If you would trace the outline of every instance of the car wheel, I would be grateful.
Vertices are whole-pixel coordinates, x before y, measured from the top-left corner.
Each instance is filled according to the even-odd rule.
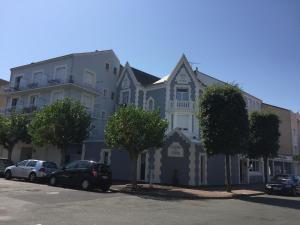
[[[55,176],[52,176],[49,181],[49,184],[52,186],[56,186],[57,182],[57,180]]]
[[[89,180],[85,179],[83,181],[82,179],[81,185],[81,189],[84,190],[89,190],[91,185]]]
[[[30,173],[29,178],[30,183],[31,182],[35,182],[36,180],[36,174],[34,173]]]
[[[9,170],[5,172],[5,179],[10,180],[12,177],[11,171]]]
[[[110,186],[106,185],[102,186],[100,188],[103,192],[107,192],[109,190]]]

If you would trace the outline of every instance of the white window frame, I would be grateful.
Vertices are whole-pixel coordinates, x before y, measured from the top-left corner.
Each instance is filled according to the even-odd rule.
[[[65,64],[61,65],[58,65],[54,67],[53,79],[56,80],[57,78],[57,69],[61,68],[65,68],[64,80],[60,81],[63,83],[67,80],[67,65]]]
[[[179,129],[184,132],[191,132],[191,121],[190,123],[191,118],[191,114],[189,113],[175,113],[174,116],[174,121],[173,126],[174,128],[172,129]],[[185,128],[179,127],[178,128],[177,117],[180,116],[187,116],[188,118],[187,130],[183,129]]]
[[[40,93],[36,93],[28,95],[28,102],[27,106],[29,107],[33,106],[37,106],[37,104],[33,105],[30,104],[31,97],[33,96],[37,96],[38,99],[40,97]]]
[[[104,160],[105,152],[108,152],[108,160],[107,165],[110,165],[111,163],[111,149],[101,149],[100,156],[100,163],[103,163],[104,165]]]
[[[155,102],[153,98],[151,97],[149,97],[147,101],[147,110],[150,111],[154,111],[155,109]],[[153,103],[153,107],[154,108],[150,109],[150,101],[154,102]]]
[[[62,89],[58,90],[55,90],[51,92],[51,103],[55,103],[53,101],[53,95],[56,93],[62,92],[63,100],[65,97],[65,91]]]
[[[96,81],[96,72],[95,72],[91,70],[86,68],[87,69],[84,69],[83,79],[82,81],[84,85],[89,85],[87,86],[95,87]],[[93,80],[91,84],[85,82],[85,77],[86,73],[89,73],[93,75]]]
[[[178,101],[191,101],[191,93],[192,95],[191,90],[191,86],[189,85],[174,85],[174,87],[173,100]],[[188,89],[188,100],[177,100],[177,89]]]
[[[129,94],[127,95],[129,95],[128,99],[128,103],[126,104],[130,104],[131,102],[130,103],[131,97],[131,90],[129,89],[125,89],[127,90],[122,90],[120,94],[119,104],[120,102],[120,104],[124,104],[123,101],[123,93],[128,92]]]

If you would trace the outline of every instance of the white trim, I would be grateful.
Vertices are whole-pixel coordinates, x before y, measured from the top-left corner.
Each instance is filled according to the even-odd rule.
[[[147,100],[146,109],[150,111],[149,106],[149,102],[152,101],[153,101],[153,107],[151,111],[155,110],[155,102],[154,98],[150,96]]]
[[[137,87],[142,85],[137,81],[137,80],[128,62],[125,65],[125,66],[117,82],[117,85],[116,86],[118,87],[121,81],[122,79],[123,81],[123,77],[126,73],[127,71],[129,75],[133,81],[135,86]]]

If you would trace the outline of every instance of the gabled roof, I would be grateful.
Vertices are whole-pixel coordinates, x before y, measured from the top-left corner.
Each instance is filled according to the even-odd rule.
[[[160,79],[160,78],[155,76],[142,71],[137,69],[133,67],[131,67],[132,70],[135,76],[137,81],[144,86],[146,86],[154,83]]]

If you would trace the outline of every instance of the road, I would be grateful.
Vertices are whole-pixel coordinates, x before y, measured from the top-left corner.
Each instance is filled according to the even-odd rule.
[[[193,200],[168,199],[138,196],[115,193],[89,192],[58,187],[53,187],[42,184],[34,184],[26,182],[13,180],[9,181],[0,178],[0,225],[88,225],[101,224],[105,225],[116,224],[141,225],[150,225],[154,224],[161,225],[188,225],[192,224],[207,225],[229,225],[239,224],[246,225],[250,224],[257,225],[279,224],[286,225],[300,224],[300,197],[274,196],[263,195],[252,197],[244,197],[240,199],[213,200],[209,199]]]

